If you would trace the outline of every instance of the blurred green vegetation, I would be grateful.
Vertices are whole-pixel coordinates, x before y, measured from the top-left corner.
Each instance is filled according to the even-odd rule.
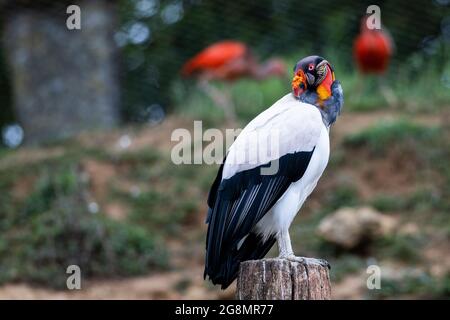
[[[0,171],[0,258],[0,283],[22,281],[65,289],[67,265],[78,264],[85,278],[113,278],[143,274],[171,268],[166,240],[170,237],[179,236],[185,226],[195,225],[199,219],[201,202],[207,192],[216,173],[214,166],[202,167],[202,175],[197,174],[200,167],[190,166],[177,166],[168,161],[167,156],[152,148],[134,151],[114,152],[105,148],[83,146],[78,140],[68,140],[43,147],[63,149],[63,153],[20,164],[6,161]],[[101,178],[102,172],[88,172],[86,166],[88,161],[114,168],[114,177],[102,188],[105,195],[99,200],[94,198],[99,194],[93,194],[94,178]],[[109,202],[123,204],[125,210],[123,219],[111,218],[104,209]],[[3,150],[5,159],[16,156],[14,150]]]
[[[114,221],[97,211],[97,204],[88,201],[87,196],[88,185],[80,171],[78,157],[72,155],[35,163],[31,166],[15,167],[11,170],[0,172],[0,183],[2,190],[0,198],[0,231],[2,235],[0,239],[0,282],[21,281],[44,284],[58,288],[64,288],[66,279],[65,268],[72,264],[79,265],[85,278],[98,277],[116,277],[146,273],[150,270],[167,266],[166,250],[156,236],[136,224]],[[32,177],[31,192],[22,200],[14,196],[14,187],[22,179],[28,180]]]
[[[447,162],[450,157],[450,142],[448,136],[448,130],[438,126],[428,125],[423,125],[403,119],[403,120],[381,122],[360,132],[347,136],[344,140],[344,146],[351,149],[366,149],[374,159],[384,157],[391,153],[395,152],[399,157],[404,156],[409,168],[414,168],[410,175],[419,178],[422,182],[427,181],[431,185],[420,187],[412,194],[396,203],[394,199],[381,194],[374,201],[375,205],[383,209],[395,208],[408,210],[415,209],[419,210],[432,209],[445,211],[450,208],[450,169]],[[431,189],[432,184],[438,189]],[[429,206],[423,206],[424,201]]]
[[[378,299],[383,298],[389,298],[393,296],[400,295],[412,298],[412,297],[422,299],[448,299],[450,296],[450,274],[448,274],[442,279],[436,279],[426,272],[422,272],[418,274],[412,274],[396,279],[384,279],[381,284],[381,290],[369,290],[369,297]]]
[[[383,256],[384,258],[388,258],[408,263],[417,263],[420,258],[420,248],[422,248],[424,244],[423,236],[419,235],[413,235],[415,236],[408,235],[395,234],[391,235],[385,236],[377,240],[375,244],[375,256]]]
[[[372,153],[381,153],[389,151],[393,144],[400,146],[404,146],[408,143],[418,151],[420,151],[426,143],[436,140],[443,133],[437,128],[424,126],[404,120],[387,121],[345,138],[345,144],[352,147],[366,146]]]
[[[135,181],[144,183],[149,180],[156,184],[162,184],[167,183],[163,189],[152,189],[142,192],[137,196],[121,190],[113,190],[112,197],[119,199],[127,203],[131,206],[131,212],[129,218],[131,222],[141,225],[154,232],[164,235],[173,235],[180,231],[181,227],[199,212],[197,200],[189,196],[190,191],[190,185],[195,179],[195,172],[191,170],[184,170],[174,165],[168,164],[165,166],[149,166],[141,162],[142,166],[135,166],[132,170]],[[176,175],[176,179],[171,175]]]

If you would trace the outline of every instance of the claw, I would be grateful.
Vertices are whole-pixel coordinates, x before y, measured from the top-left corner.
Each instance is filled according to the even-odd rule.
[[[304,264],[313,264],[320,265],[320,266],[328,268],[330,271],[331,267],[330,265],[326,260],[322,259],[318,259],[305,257],[300,257],[293,255],[289,255],[285,256],[280,256],[279,258],[288,260],[294,262],[298,262]]]

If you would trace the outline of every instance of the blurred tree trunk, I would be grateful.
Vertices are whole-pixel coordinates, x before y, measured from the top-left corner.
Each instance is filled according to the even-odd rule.
[[[13,91],[13,100],[15,112],[25,132],[25,142],[36,143],[67,137],[86,129],[112,127],[119,122],[119,84],[117,71],[116,50],[113,35],[116,25],[115,1],[86,0],[70,2],[81,7],[81,30],[69,30],[65,23],[70,14],[65,13],[69,3],[54,1],[8,1],[4,13],[4,43],[10,68]]]

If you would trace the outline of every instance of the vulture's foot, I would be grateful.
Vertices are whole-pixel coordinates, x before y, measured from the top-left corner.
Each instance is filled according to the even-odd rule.
[[[298,262],[304,264],[314,264],[318,265],[331,269],[331,267],[329,263],[326,260],[322,259],[318,259],[305,257],[301,257],[293,255],[290,255],[286,256],[280,256],[279,258],[288,260],[294,262]]]

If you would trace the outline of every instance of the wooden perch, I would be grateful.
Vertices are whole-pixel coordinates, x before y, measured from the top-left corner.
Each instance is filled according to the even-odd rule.
[[[331,288],[328,268],[320,265],[309,262],[303,263],[297,262],[293,262],[283,259],[264,259],[262,260],[253,260],[242,262],[239,269],[237,280],[236,298],[239,300],[327,300],[331,299]]]

